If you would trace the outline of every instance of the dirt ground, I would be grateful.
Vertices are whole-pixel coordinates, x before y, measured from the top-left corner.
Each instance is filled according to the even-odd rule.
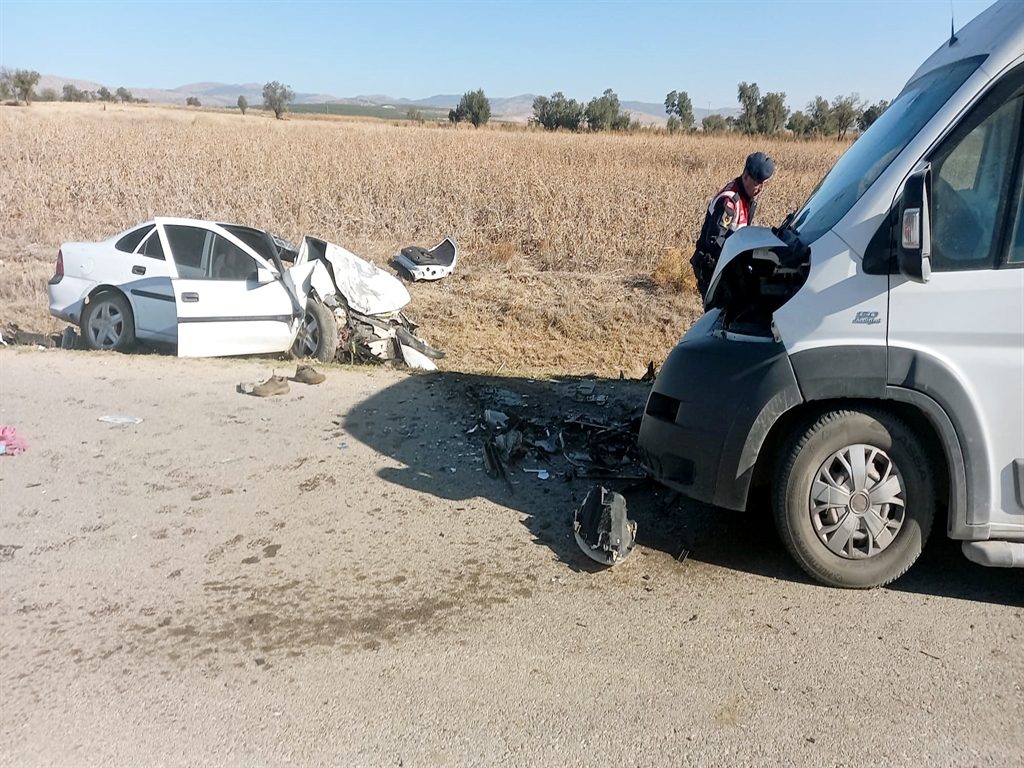
[[[510,488],[485,474],[477,432],[486,398],[509,391],[523,416],[550,421],[580,406],[580,380],[531,380],[444,373],[414,375],[382,368],[326,367],[327,381],[266,400],[238,394],[235,386],[290,369],[283,360],[182,360],[163,354],[116,354],[11,348],[0,350],[0,420],[28,440],[25,454],[0,457],[0,761],[11,766],[210,765],[568,765],[1021,766],[1024,740],[1024,578],[1021,571],[985,570],[966,561],[939,526],[920,563],[890,588],[854,593],[816,586],[788,559],[763,509],[740,515],[709,508],[627,480],[606,482],[624,493],[638,525],[638,546],[627,560],[608,570],[585,558],[571,535],[572,512],[593,480],[543,479],[514,466]],[[592,413],[625,414],[644,403],[645,384],[593,379]],[[110,424],[100,416],[141,417],[138,424]]]

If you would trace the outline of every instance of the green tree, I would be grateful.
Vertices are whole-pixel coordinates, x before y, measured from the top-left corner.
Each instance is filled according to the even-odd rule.
[[[680,92],[672,91],[666,96],[665,103],[666,112],[670,117],[669,132],[677,130],[691,131],[694,124],[694,118],[691,100],[686,91]],[[674,123],[670,120],[673,116],[678,119]]]
[[[64,83],[62,90],[62,100],[68,102],[81,102],[86,100],[86,94],[71,83]]]
[[[0,101],[5,101],[14,95],[13,82],[13,72],[9,69],[5,67],[0,67]]]
[[[186,105],[188,106],[201,107],[201,102],[199,98],[194,96],[188,96],[186,100]]]
[[[706,134],[722,133],[728,128],[726,119],[721,114],[710,114],[702,119],[702,129]]]
[[[51,88],[44,88],[39,94],[39,101],[53,102],[59,100],[59,96],[55,89]]]
[[[111,102],[115,100],[114,95],[105,86],[101,86],[97,91],[97,95],[98,99],[104,102]]]
[[[847,131],[856,125],[862,112],[861,101],[858,94],[854,93],[847,96],[836,96],[831,105],[831,112],[838,141],[843,139],[846,135]]]
[[[115,98],[122,103],[130,103],[134,101],[134,97],[130,91],[123,87],[118,87],[115,92]]]
[[[249,106],[247,100],[244,95],[239,95],[237,102],[237,106],[241,112],[244,117],[246,111]]]
[[[554,92],[550,98],[542,96],[535,97],[533,104],[533,115],[530,122],[538,124],[548,130],[566,129],[572,131],[578,131],[584,117],[584,107],[574,99],[567,99],[562,92]]]
[[[807,111],[811,126],[811,132],[819,136],[828,136],[836,132],[836,123],[832,115],[831,108],[827,100],[822,97],[818,96],[807,104]]]
[[[456,109],[449,112],[449,119],[453,122],[468,121],[478,128],[481,124],[486,124],[490,118],[491,112],[489,101],[485,95],[483,89],[472,91],[464,93]]]
[[[785,102],[785,92],[774,93],[770,92],[765,94],[758,104],[757,111],[757,122],[758,132],[767,135],[775,135],[784,128],[789,112]]]
[[[869,106],[864,109],[858,121],[858,126],[861,131],[866,131],[885,111],[888,108],[889,102],[885,100],[881,100],[877,103]]]
[[[628,130],[630,126],[630,119],[628,113],[621,112],[619,99],[611,88],[605,90],[602,96],[593,98],[587,105],[584,112],[588,126],[592,131],[611,130]]]
[[[14,71],[12,80],[13,92],[18,100],[24,101],[26,105],[30,104],[35,95],[34,88],[40,78],[40,74],[32,70],[18,69]]]
[[[744,133],[751,134],[758,132],[758,121],[757,117],[758,109],[761,100],[759,88],[756,83],[748,84],[742,81],[738,86],[738,101],[741,107],[741,113],[736,122],[737,128]]]
[[[421,124],[425,123],[425,118],[420,110],[414,107],[410,107],[406,113],[406,119]]]
[[[804,112],[798,110],[792,114],[786,126],[794,135],[801,136],[806,136],[812,132],[812,121]]]
[[[283,113],[287,111],[288,104],[294,100],[295,94],[288,86],[284,85],[277,81],[273,81],[265,84],[263,90],[263,102],[265,108],[273,111],[276,119],[281,119]]]

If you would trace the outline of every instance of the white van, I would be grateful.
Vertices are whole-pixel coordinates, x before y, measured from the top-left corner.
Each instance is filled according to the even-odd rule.
[[[638,438],[644,462],[652,477],[690,497],[730,509],[744,510],[754,488],[770,489],[779,534],[796,561],[814,578],[834,586],[872,588],[902,575],[918,557],[938,514],[970,560],[986,565],[1024,567],[1024,9],[1019,0],[1000,0],[943,45],[920,67],[880,119],[852,145],[802,206],[777,228],[744,227],[727,240],[707,293],[706,312],[670,354],[650,394]]]

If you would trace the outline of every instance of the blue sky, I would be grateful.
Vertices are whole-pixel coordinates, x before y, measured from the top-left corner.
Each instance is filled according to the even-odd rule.
[[[991,0],[889,0],[658,2],[539,2],[429,1],[325,2],[61,2],[0,0],[0,65],[127,88],[172,88],[204,80],[236,84],[280,80],[301,93],[325,93],[340,97],[377,93],[414,99],[481,88],[491,97],[561,92],[585,101],[611,87],[624,100],[662,102],[668,90],[688,91],[695,107],[735,107],[738,82],[756,82],[762,92],[785,91],[790,109],[801,109],[814,95],[833,96],[856,92],[869,101],[892,98],[925,57],[949,36],[951,6],[958,29],[991,4]]]

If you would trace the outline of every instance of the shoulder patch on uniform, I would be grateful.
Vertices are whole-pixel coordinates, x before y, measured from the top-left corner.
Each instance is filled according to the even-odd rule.
[[[728,228],[732,222],[733,218],[731,211],[727,209],[723,213],[721,220],[721,225],[726,228]]]

